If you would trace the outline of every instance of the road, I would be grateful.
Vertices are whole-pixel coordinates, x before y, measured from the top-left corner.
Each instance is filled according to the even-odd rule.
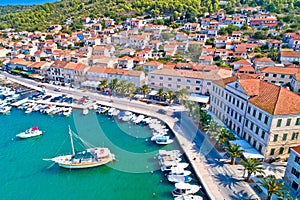
[[[213,196],[217,196],[215,200],[224,199],[232,199],[247,200],[256,198],[247,184],[242,181],[241,174],[242,172],[238,173],[231,168],[221,157],[212,144],[208,141],[205,133],[199,131],[184,109],[182,106],[169,107],[164,107],[152,104],[148,104],[138,101],[131,101],[125,98],[111,97],[92,92],[76,89],[48,84],[43,83],[46,87],[46,91],[56,94],[64,93],[78,98],[84,96],[89,96],[92,101],[97,101],[107,105],[122,109],[126,109],[142,113],[146,115],[155,116],[166,120],[168,118],[175,123],[174,130],[183,136],[188,142],[191,149],[190,153],[196,153],[196,156],[200,159],[201,165],[195,165],[203,168],[198,170],[206,170],[210,176],[212,181],[210,190]],[[34,88],[41,90],[36,81],[5,73],[2,73],[7,77],[16,82],[27,84]],[[166,116],[158,113],[160,109],[166,110]],[[61,88],[61,92],[53,92],[56,87]],[[196,161],[190,160],[192,162]]]

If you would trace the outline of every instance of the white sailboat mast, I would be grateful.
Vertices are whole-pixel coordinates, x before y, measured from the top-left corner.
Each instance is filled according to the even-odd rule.
[[[69,125],[69,130],[70,140],[72,148],[72,155],[75,155],[74,143],[73,142],[72,136],[72,132],[70,128],[70,127]]]

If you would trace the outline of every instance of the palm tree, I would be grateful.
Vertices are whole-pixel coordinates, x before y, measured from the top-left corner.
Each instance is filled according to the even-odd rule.
[[[260,173],[264,174],[263,167],[262,168],[262,163],[259,161],[255,159],[251,158],[247,158],[244,162],[243,159],[241,163],[244,167],[246,171],[247,169],[248,174],[246,179],[247,183],[249,181],[252,174]]]
[[[200,110],[199,116],[198,119],[201,123],[202,125],[206,125],[207,124],[211,121],[211,117],[207,112],[206,110]]]
[[[171,104],[171,103],[175,96],[174,92],[172,90],[168,90],[167,93],[166,93],[169,104]]]
[[[223,144],[221,145],[227,144],[225,143],[229,140],[234,140],[235,138],[235,137],[231,131],[229,129],[225,128],[221,128],[221,129],[216,136],[215,136],[219,143]]]
[[[164,88],[159,88],[157,94],[159,97],[161,102],[162,100],[162,99],[166,94],[163,89]]]
[[[183,88],[181,89],[175,93],[176,98],[181,102],[183,102],[183,101],[187,100],[188,96],[188,92],[186,88]]]
[[[100,83],[99,86],[98,86],[101,91],[102,91],[103,93],[104,89],[108,87],[108,84],[107,79],[103,79],[99,81],[101,82]]]
[[[140,90],[143,94],[145,99],[146,95],[152,90],[145,84],[140,87]]]
[[[112,80],[109,84],[109,86],[112,92],[114,92],[114,90],[115,90],[117,86],[119,81],[117,80],[119,79],[116,78],[112,79]]]
[[[217,134],[220,130],[221,127],[220,126],[217,122],[212,120],[211,122],[210,120],[210,123],[204,126],[204,129],[208,134],[213,135]]]
[[[235,165],[236,159],[238,157],[242,156],[242,155],[244,151],[245,150],[240,149],[240,145],[234,144],[230,144],[230,145],[225,147],[225,150],[228,151],[226,152],[230,154],[231,158],[231,164],[234,165]]]
[[[263,181],[259,181],[259,184],[266,189],[268,193],[267,200],[271,200],[273,194],[280,196],[283,192],[281,191],[286,189],[284,187],[284,182],[276,179],[274,176],[268,176],[263,178]]]

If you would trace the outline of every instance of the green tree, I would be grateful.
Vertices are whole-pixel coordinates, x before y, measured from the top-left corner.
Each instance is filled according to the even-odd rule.
[[[245,150],[240,149],[240,145],[234,144],[230,144],[230,145],[225,147],[225,150],[228,151],[226,152],[230,154],[231,158],[231,164],[234,165],[235,165],[236,159],[238,157],[242,156],[242,155],[244,151]]]
[[[119,81],[118,80],[117,78],[113,78],[109,84],[109,87],[112,93],[114,92],[117,86]]]
[[[140,87],[140,91],[142,92],[144,97],[143,98],[147,97],[145,96],[152,90],[145,84]]]
[[[180,89],[181,90],[175,92],[175,95],[176,97],[181,103],[188,99],[189,92],[188,92],[186,88],[184,88]]]
[[[266,189],[268,193],[267,194],[267,200],[271,200],[271,199],[274,194],[277,195],[281,195],[283,190],[285,189],[284,186],[284,182],[276,179],[274,176],[266,176],[268,177],[264,177],[262,181],[259,181],[259,184]]]
[[[221,128],[219,132],[215,133],[215,135],[211,135],[216,138],[219,144],[225,145],[228,140],[234,140],[235,138],[235,137],[231,131],[229,129],[225,128]]]
[[[100,80],[100,85],[99,83],[98,88],[102,91],[104,91],[108,86],[108,84],[107,79],[104,79]]]
[[[259,161],[255,159],[251,158],[247,158],[244,162],[244,160],[241,161],[241,163],[244,167],[245,171],[246,169],[248,174],[246,178],[247,183],[249,181],[252,174],[256,175],[256,173],[259,173],[264,174],[263,167],[262,168],[262,163]]]
[[[171,104],[173,99],[174,99],[175,95],[173,91],[172,90],[168,90],[166,94],[169,104]]]
[[[198,120],[199,120],[202,125],[203,126],[204,126],[209,123],[210,123],[211,119],[211,115],[208,114],[206,110],[201,110],[199,114]]]
[[[163,89],[164,88],[159,88],[157,94],[161,102],[162,100],[165,96],[166,94]]]
[[[221,127],[216,121],[212,120],[211,122],[210,120],[210,123],[205,125],[204,128],[204,129],[207,133],[207,134],[211,135],[215,135],[218,134],[221,128]]]

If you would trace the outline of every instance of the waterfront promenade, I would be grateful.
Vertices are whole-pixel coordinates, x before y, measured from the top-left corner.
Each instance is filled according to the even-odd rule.
[[[59,94],[61,93],[68,94],[78,98],[88,95],[92,100],[85,108],[89,107],[96,102],[103,105],[112,106],[124,110],[128,110],[146,115],[155,117],[163,121],[171,128],[183,150],[186,154],[197,175],[208,195],[212,200],[235,199],[243,200],[244,199],[259,199],[259,198],[247,183],[243,182],[243,170],[238,166],[231,166],[224,160],[220,156],[211,143],[207,139],[204,134],[199,131],[182,106],[164,107],[152,104],[148,104],[138,101],[131,101],[125,98],[109,97],[86,91],[69,88],[65,88],[61,87],[62,91],[57,93],[52,90],[58,86],[47,85],[47,89],[46,92],[53,94]],[[13,76],[9,74],[5,74],[9,80],[34,89],[40,89],[37,85],[38,83],[17,76]],[[161,114],[157,112],[161,109],[166,110],[166,114]]]

